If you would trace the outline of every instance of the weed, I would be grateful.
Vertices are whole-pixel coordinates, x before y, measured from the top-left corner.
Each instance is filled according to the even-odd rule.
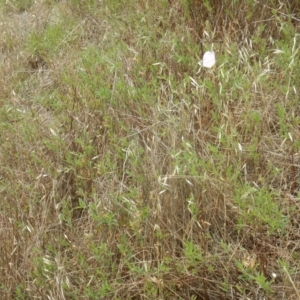
[[[299,35],[299,5],[296,0],[285,4],[278,0],[252,1],[175,0],[171,1],[0,1],[0,67],[2,75],[0,79],[0,191],[0,295],[2,299],[290,299],[299,298],[299,174]],[[208,69],[197,64],[207,51],[215,51],[216,65]]]

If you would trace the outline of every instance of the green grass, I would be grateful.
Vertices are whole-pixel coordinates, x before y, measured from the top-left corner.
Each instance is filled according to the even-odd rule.
[[[299,193],[299,49],[299,4],[268,0],[263,4],[256,1],[185,1],[0,1],[0,73],[0,192],[0,299],[296,299],[300,297],[298,222],[300,210]],[[216,51],[217,63],[213,69],[204,69],[197,64],[206,50]]]

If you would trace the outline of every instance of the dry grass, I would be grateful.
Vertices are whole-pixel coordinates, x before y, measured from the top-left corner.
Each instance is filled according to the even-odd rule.
[[[299,147],[299,50],[300,4],[296,1],[260,1],[196,1],[92,1],[8,1],[0,0],[0,104],[1,147],[0,258],[0,299],[300,299],[299,259],[300,255],[299,235]],[[199,69],[198,63],[203,52],[212,48],[217,52],[217,66],[209,70]]]

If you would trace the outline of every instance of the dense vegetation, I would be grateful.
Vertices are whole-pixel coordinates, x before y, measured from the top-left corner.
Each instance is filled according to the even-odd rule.
[[[300,158],[299,59],[300,37],[300,1],[210,0],[60,0],[0,0],[0,165],[0,299],[290,299],[300,299],[300,202],[299,198]],[[198,64],[206,50],[215,50],[217,62],[213,68],[205,69]]]

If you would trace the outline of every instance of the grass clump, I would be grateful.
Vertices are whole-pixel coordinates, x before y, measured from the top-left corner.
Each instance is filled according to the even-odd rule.
[[[67,1],[0,1],[1,26],[0,37],[1,59],[0,99],[1,161],[0,243],[0,299],[296,299],[299,295],[299,180],[298,53],[299,5],[296,0],[283,5],[280,1],[267,1],[263,4],[256,1],[181,1],[174,1]],[[203,69],[197,64],[206,50],[216,51],[217,63],[213,69]]]

